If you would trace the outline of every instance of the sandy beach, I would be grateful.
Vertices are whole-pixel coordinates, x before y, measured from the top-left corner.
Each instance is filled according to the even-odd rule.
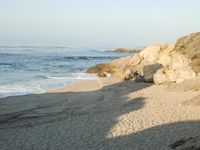
[[[186,149],[199,148],[200,144],[200,122],[199,107],[187,106],[180,105],[185,101],[198,95],[200,92],[191,91],[173,90],[167,85],[154,85],[150,83],[137,83],[134,81],[121,82],[113,78],[102,78],[102,79],[79,82],[71,85],[51,90],[44,94],[31,95],[11,97],[5,98],[0,100],[0,146],[2,150],[8,150],[13,149],[17,150],[28,149],[46,149],[81,150],[118,149],[151,150]]]
[[[99,1],[91,0],[42,0],[4,0],[0,1],[0,150],[200,150],[200,21],[199,17],[200,11],[200,0],[192,1],[185,0],[179,1],[170,0],[166,1],[130,0],[103,0]]]

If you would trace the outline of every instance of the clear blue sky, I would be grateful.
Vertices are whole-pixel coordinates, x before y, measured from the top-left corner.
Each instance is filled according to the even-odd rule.
[[[0,45],[57,45],[79,47],[89,47],[93,48],[98,47],[129,47],[142,46],[163,41],[173,43],[179,37],[188,33],[200,31],[200,21],[199,17],[200,13],[200,0],[0,0]]]

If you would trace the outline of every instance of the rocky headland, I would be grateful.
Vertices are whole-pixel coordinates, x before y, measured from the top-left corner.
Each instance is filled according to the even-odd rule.
[[[200,76],[199,75],[200,69],[200,33],[194,33],[187,36],[178,39],[175,45],[170,45],[166,43],[157,44],[148,46],[140,51],[140,52],[133,55],[109,62],[105,64],[99,64],[93,67],[89,68],[88,73],[97,73],[99,77],[106,76],[107,73],[112,74],[113,77],[116,77],[122,80],[136,80],[153,83],[157,84],[170,83],[179,83],[185,80]]]

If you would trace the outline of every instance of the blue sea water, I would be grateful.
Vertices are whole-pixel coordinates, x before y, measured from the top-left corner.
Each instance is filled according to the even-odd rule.
[[[33,93],[40,93],[44,92],[49,89],[82,80],[93,79],[97,79],[96,75],[92,74],[87,74],[86,70],[90,67],[100,63],[104,63],[117,58],[129,55],[131,55],[126,53],[112,53],[95,50],[76,49],[65,47],[0,47],[0,98],[10,96],[17,95],[21,95]]]

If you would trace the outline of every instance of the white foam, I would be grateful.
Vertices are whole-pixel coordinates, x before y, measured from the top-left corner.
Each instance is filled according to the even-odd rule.
[[[94,74],[80,73],[72,73],[68,74],[68,75],[64,77],[65,76],[47,76],[49,75],[45,76],[49,79],[64,80],[84,80],[97,79],[97,76]]]
[[[45,75],[46,77],[46,79],[39,79],[34,81],[15,83],[17,84],[12,84],[0,85],[0,98],[11,96],[25,95],[30,94],[43,93],[50,88],[54,88],[60,86],[62,86],[68,83],[72,83],[78,81],[84,80],[88,80],[97,79],[97,77],[95,74],[79,73],[68,73],[66,77],[64,76],[51,76]]]

